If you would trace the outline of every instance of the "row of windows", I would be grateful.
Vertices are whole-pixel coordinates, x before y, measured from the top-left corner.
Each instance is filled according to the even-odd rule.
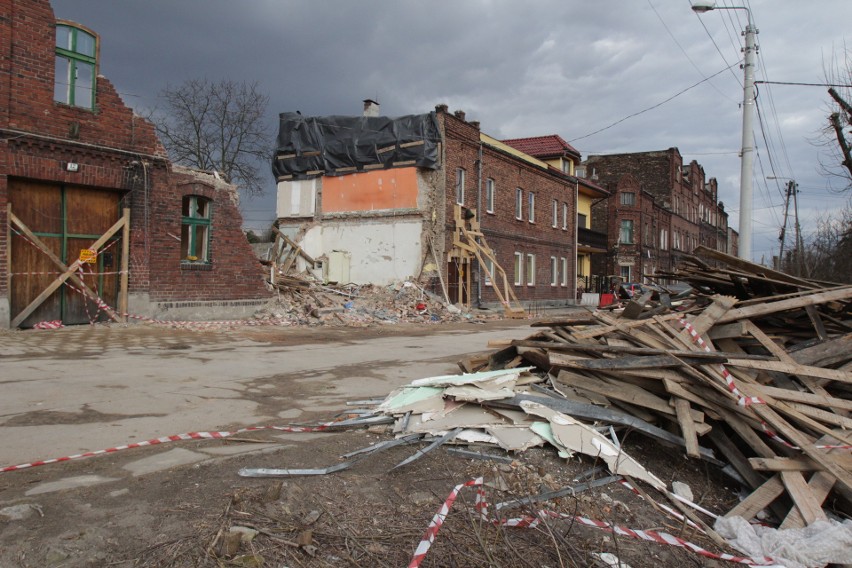
[[[514,252],[514,286],[536,286],[536,255],[530,253]],[[550,285],[554,287],[558,286],[567,287],[568,283],[568,259],[565,257],[550,256]],[[493,263],[487,260],[487,265],[493,274]],[[491,285],[490,279],[486,278],[485,285]]]
[[[685,204],[681,208],[681,202],[678,196],[674,195],[674,213],[685,216],[689,221],[697,224],[700,221],[716,226],[718,217],[716,211],[709,207],[705,207],[703,203],[696,207],[689,204]],[[619,202],[621,206],[634,206],[636,203],[636,197],[634,192],[622,192],[619,196]]]
[[[691,250],[696,247],[698,242],[695,236],[688,233],[682,233],[674,230],[673,234],[672,247],[676,250]],[[619,244],[634,244],[634,224],[633,220],[621,220],[619,234]],[[669,246],[668,240],[669,234],[667,229],[661,229],[659,235],[659,240],[658,245],[661,250],[668,250]],[[651,244],[650,225],[645,225],[645,244]]]
[[[515,188],[515,219],[524,220],[524,206],[526,201],[527,216],[526,220],[531,223],[536,223],[536,194],[530,191],[526,193],[526,200],[523,188]],[[485,188],[485,211],[491,214],[495,214],[496,190],[496,184],[493,178],[487,178]],[[456,203],[463,204],[465,197],[465,184],[466,170],[459,167],[456,171],[456,182],[455,193]],[[560,203],[555,198],[552,202],[552,227],[557,228],[559,224]],[[568,214],[569,208],[568,203],[563,202],[561,206],[562,216],[561,228],[566,231],[568,227]],[[583,216],[583,225],[585,229],[585,216]]]

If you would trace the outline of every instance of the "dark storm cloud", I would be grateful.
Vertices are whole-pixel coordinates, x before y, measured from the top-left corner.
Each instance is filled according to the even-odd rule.
[[[269,122],[274,132],[278,112],[299,110],[304,114],[358,114],[362,98],[378,98],[386,115],[428,112],[439,102],[466,111],[469,119],[480,120],[484,131],[498,138],[556,133],[571,141],[656,105],[699,82],[703,82],[666,103],[597,134],[572,142],[583,154],[656,150],[677,146],[687,161],[697,159],[720,184],[720,195],[737,227],[742,94],[739,43],[746,16],[739,9],[695,16],[688,0],[517,1],[499,0],[436,1],[150,0],[145,1],[53,0],[56,16],[81,22],[101,35],[101,72],[112,81],[130,106],[142,110],[156,106],[160,89],[195,77],[257,81],[270,97]],[[763,180],[766,175],[794,177],[800,182],[803,225],[839,200],[825,193],[825,179],[817,176],[819,153],[811,142],[825,123],[825,89],[764,86],[760,90],[760,109],[770,148],[757,128],[758,159],[755,172],[755,259],[777,247],[781,197],[774,183]],[[848,0],[823,0],[805,5],[797,0],[750,0],[762,53],[757,79],[816,82],[823,80],[823,67],[835,50],[842,49],[844,26],[852,12]],[[246,218],[273,217],[274,199],[246,203]],[[705,81],[731,63],[733,68]]]

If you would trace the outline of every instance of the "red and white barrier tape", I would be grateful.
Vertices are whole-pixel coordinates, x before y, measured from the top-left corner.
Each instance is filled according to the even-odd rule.
[[[262,426],[248,427],[233,431],[221,431],[193,432],[162,437],[138,442],[134,442],[119,446],[73,455],[10,466],[0,467],[0,473],[15,471],[45,465],[92,457],[117,452],[123,450],[156,445],[166,443],[187,440],[210,439],[222,439],[243,433],[264,430],[271,430],[287,432],[321,432],[338,423],[336,422],[327,422],[314,426]]]
[[[688,541],[664,532],[631,529],[605,522],[578,516],[551,511],[541,510],[536,517],[526,516],[510,519],[490,520],[502,526],[521,528],[531,528],[536,526],[545,518],[575,521],[583,525],[600,529],[619,536],[624,536],[683,548],[707,558],[756,566],[769,566],[775,564],[770,557],[752,558],[724,553],[720,554],[714,553]],[[482,488],[483,478],[479,477],[455,486],[431,522],[423,538],[418,545],[409,564],[409,568],[419,567],[429,550],[455,501],[463,488],[474,486],[478,487],[476,507],[482,519],[487,521],[487,506]]]
[[[765,404],[764,401],[757,397],[747,397],[740,392],[735,383],[732,376],[727,370],[724,365],[720,364],[721,373],[726,382],[728,389],[737,397],[739,405],[747,407],[753,404]],[[680,319],[679,322],[687,331],[690,335],[694,343],[703,348],[708,353],[713,352],[703,339],[697,332],[693,326],[685,319]]]
[[[64,326],[61,320],[52,320],[48,321],[44,321],[36,323],[33,327],[34,329],[45,330],[53,330],[63,328]]]
[[[738,399],[738,405],[748,407],[753,404],[767,404],[763,400],[758,397],[747,397],[742,394],[736,386],[732,376],[723,365],[720,365],[722,374],[727,384],[728,388]],[[691,324],[684,319],[678,320],[683,327],[687,330],[695,343],[702,347],[707,352],[712,352],[710,348],[697,332]],[[769,437],[792,449],[801,450],[801,448],[785,440],[772,430],[765,421],[761,420],[760,422],[763,430]],[[852,445],[816,445],[816,449],[837,449],[852,450]]]

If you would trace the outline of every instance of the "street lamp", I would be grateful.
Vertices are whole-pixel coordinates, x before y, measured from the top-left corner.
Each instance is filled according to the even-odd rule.
[[[753,120],[755,103],[754,91],[755,57],[757,49],[755,37],[758,32],[752,21],[750,10],[744,6],[716,6],[714,1],[698,0],[692,7],[693,11],[699,14],[714,10],[745,10],[747,14],[747,25],[745,30],[743,102],[740,195],[740,214],[739,257],[750,261],[752,245],[753,178],[754,150]]]

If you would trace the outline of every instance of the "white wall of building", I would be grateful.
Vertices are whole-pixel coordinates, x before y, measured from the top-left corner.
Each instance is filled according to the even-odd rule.
[[[384,285],[416,277],[420,269],[423,251],[421,240],[422,220],[418,218],[402,219],[381,218],[369,219],[324,221],[323,225],[317,225],[308,229],[301,240],[301,245],[305,252],[316,258],[335,250],[348,252],[351,256],[350,277],[352,283]]]

